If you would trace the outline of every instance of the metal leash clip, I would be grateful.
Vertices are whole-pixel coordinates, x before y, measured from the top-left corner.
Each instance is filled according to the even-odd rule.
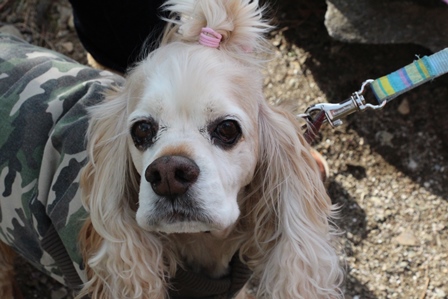
[[[333,127],[337,127],[343,124],[341,118],[346,117],[346,116],[358,111],[363,111],[367,109],[371,109],[375,110],[383,108],[386,105],[387,101],[383,101],[380,105],[374,105],[366,103],[363,93],[364,93],[366,86],[373,82],[375,80],[369,79],[362,83],[361,89],[358,91],[353,93],[351,97],[344,101],[340,103],[321,103],[310,106],[305,112],[305,114],[298,115],[298,116],[306,119],[311,122],[315,119],[315,115],[324,112],[325,116],[324,123],[327,122]]]

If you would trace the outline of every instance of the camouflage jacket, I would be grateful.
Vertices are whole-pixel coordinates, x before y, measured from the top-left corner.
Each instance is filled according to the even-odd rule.
[[[75,288],[79,286],[85,278],[81,258],[77,249],[77,235],[86,213],[81,204],[79,185],[79,171],[86,161],[84,140],[88,122],[85,108],[101,101],[103,91],[113,85],[123,84],[123,78],[109,72],[96,70],[82,65],[58,53],[31,45],[13,37],[0,34],[0,240],[12,246],[36,267],[62,283]]]

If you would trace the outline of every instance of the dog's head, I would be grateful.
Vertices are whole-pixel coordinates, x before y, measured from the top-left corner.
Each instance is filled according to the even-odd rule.
[[[93,241],[89,266],[103,271],[103,277],[111,274],[111,259],[114,255],[118,265],[126,251],[137,262],[128,261],[134,276],[134,287],[152,275],[151,282],[162,286],[166,270],[160,257],[163,251],[155,233],[195,233],[209,231],[223,237],[237,225],[247,238],[239,250],[262,280],[261,292],[273,298],[301,298],[300,291],[307,298],[338,296],[335,286],[340,275],[337,258],[329,242],[331,206],[308,146],[300,134],[299,124],[290,113],[268,106],[263,97],[260,53],[265,50],[263,34],[269,27],[262,19],[258,1],[242,0],[169,0],[166,7],[175,15],[164,36],[160,47],[130,71],[126,85],[92,110],[88,136],[89,161],[83,173],[84,203],[90,212],[93,229],[100,238]],[[211,28],[222,37],[218,47],[211,47],[199,42],[202,28]],[[150,263],[148,250],[155,256]]]
[[[122,120],[119,136],[126,137],[126,150],[120,154],[130,153],[133,167],[138,174],[138,201],[136,205],[136,219],[139,226],[145,230],[169,233],[189,233],[209,231],[220,234],[233,226],[240,214],[238,196],[243,187],[249,184],[252,180],[258,159],[258,109],[263,99],[260,69],[256,58],[263,42],[260,33],[269,27],[261,20],[256,1],[221,1],[167,1],[167,8],[181,18],[174,18],[172,27],[168,28],[161,46],[133,69],[128,76],[128,83],[122,91],[114,95],[110,102],[119,101],[127,107],[120,112]],[[218,48],[208,47],[197,41],[204,27],[214,28],[222,37]],[[213,18],[206,16],[208,9],[218,14]],[[251,10],[254,15],[242,14],[241,9]],[[105,115],[100,105],[96,110],[99,115]],[[239,32],[233,32],[237,23]]]
[[[258,158],[258,137],[257,116],[261,87],[259,75],[252,68],[243,65],[228,57],[223,50],[214,49],[195,44],[186,44],[179,42],[171,42],[153,53],[133,71],[130,80],[137,80],[141,86],[139,95],[126,94],[130,103],[127,117],[128,145],[134,167],[140,176],[139,196],[136,217],[138,223],[143,229],[165,232],[185,232],[222,231],[233,225],[239,216],[238,195],[241,189],[252,181]]]

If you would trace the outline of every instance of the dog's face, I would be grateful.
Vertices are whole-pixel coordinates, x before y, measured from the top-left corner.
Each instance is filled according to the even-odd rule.
[[[146,230],[169,233],[184,232],[192,233],[205,231],[220,232],[229,228],[235,223],[239,215],[238,194],[251,181],[256,167],[258,142],[257,115],[257,97],[261,92],[258,77],[237,63],[220,54],[219,50],[199,46],[180,51],[175,42],[154,53],[133,72],[142,74],[140,96],[132,97],[128,108],[129,147],[134,166],[141,177],[139,195],[139,202],[136,215],[138,224]]]

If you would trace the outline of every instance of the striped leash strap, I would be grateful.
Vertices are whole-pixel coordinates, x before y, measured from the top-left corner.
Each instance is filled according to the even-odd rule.
[[[360,90],[355,92],[347,99],[340,103],[321,103],[310,106],[304,113],[296,116],[303,118],[307,121],[307,128],[304,136],[311,136],[316,137],[321,124],[328,122],[332,127],[336,127],[342,124],[341,118],[358,111],[363,111],[367,109],[381,109],[390,101],[402,94],[422,84],[448,72],[448,48],[447,48],[429,56],[425,56],[398,70],[375,80],[370,79],[363,82]],[[378,105],[373,105],[366,102],[363,95],[367,86],[370,86],[378,102]],[[323,113],[326,116],[322,122]]]
[[[448,48],[446,48],[430,56],[425,56],[402,68],[388,75],[378,78],[371,83],[371,87],[380,105],[384,101],[389,101],[413,88],[448,72]]]

